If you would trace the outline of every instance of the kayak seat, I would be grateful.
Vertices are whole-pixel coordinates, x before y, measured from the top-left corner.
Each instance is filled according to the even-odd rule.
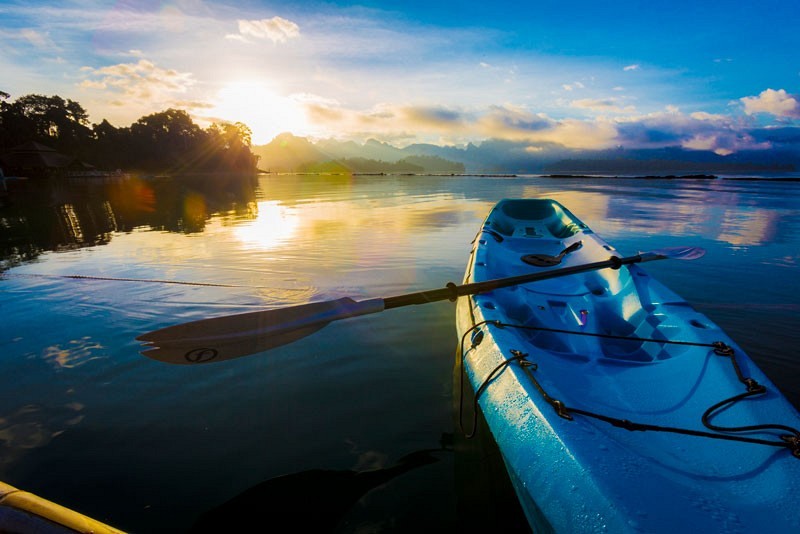
[[[673,358],[689,350],[687,346],[654,342],[645,340],[687,339],[686,329],[691,324],[694,331],[703,329],[679,317],[689,306],[670,304],[643,307],[635,292],[629,292],[624,298],[618,295],[607,298],[593,296],[588,303],[586,295],[555,295],[536,291],[530,288],[508,288],[500,292],[494,292],[489,298],[495,302],[492,309],[504,309],[506,322],[534,328],[518,332],[529,342],[539,348],[569,359],[585,362],[595,359],[608,363],[624,364],[649,363]],[[552,332],[545,329],[556,329],[579,332],[583,331],[612,336],[608,338],[565,334],[561,332]],[[585,329],[579,322],[582,310],[587,310],[589,319]]]
[[[506,236],[525,233],[530,236],[540,236],[526,229],[532,228],[531,222],[539,222],[538,228],[545,229],[553,238],[564,239],[572,236],[587,228],[584,224],[557,204],[547,200],[534,201],[530,200],[507,200],[500,203],[497,209],[491,214],[487,223],[494,231]]]

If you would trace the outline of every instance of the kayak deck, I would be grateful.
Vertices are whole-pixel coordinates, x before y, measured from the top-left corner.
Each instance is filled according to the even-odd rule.
[[[457,323],[462,338],[465,375],[479,395],[478,400],[532,525],[562,531],[668,531],[676,528],[733,532],[766,525],[798,529],[800,516],[789,495],[800,477],[800,463],[783,437],[800,426],[800,416],[763,373],[720,328],[636,264],[616,269],[604,269],[499,289],[458,300]],[[502,200],[487,218],[475,243],[465,281],[470,283],[605,260],[619,254],[559,203],[547,199]],[[753,380],[767,390],[708,412],[715,404],[749,391],[743,377]],[[703,424],[727,428],[779,423],[787,428],[760,428],[746,432],[719,432]]]

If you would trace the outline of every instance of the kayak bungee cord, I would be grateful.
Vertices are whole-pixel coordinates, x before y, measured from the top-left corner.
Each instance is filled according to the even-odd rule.
[[[473,410],[473,421],[472,430],[468,433],[465,432],[465,436],[468,440],[474,437],[477,431],[478,399],[489,383],[499,372],[511,363],[515,361],[522,363],[527,354],[522,354],[506,360],[493,369],[475,392]],[[463,400],[463,379],[464,373],[463,370],[460,374],[459,409],[459,424],[463,430],[462,416]],[[463,348],[465,339],[467,335],[481,325],[485,324],[494,323],[494,321],[483,321],[466,332],[462,337],[460,346],[462,359],[465,354]],[[483,338],[481,331],[477,330],[477,334],[473,339],[473,348],[478,345]]]
[[[460,354],[463,361],[467,353],[479,345],[484,337],[480,327],[484,325],[502,328],[516,328],[526,330],[546,331],[585,336],[667,344],[686,345],[711,348],[716,355],[729,358],[739,381],[746,386],[746,391],[717,403],[707,409],[701,417],[701,421],[705,427],[716,432],[710,432],[640,423],[608,416],[576,408],[567,407],[563,402],[550,396],[532,373],[538,370],[538,364],[527,360],[529,354],[514,349],[510,350],[512,357],[507,359],[494,368],[476,390],[473,405],[473,423],[471,432],[464,431],[462,416],[464,371],[460,374],[459,424],[467,439],[473,438],[477,430],[478,401],[481,394],[500,371],[512,363],[517,362],[547,403],[551,405],[559,416],[568,420],[573,420],[572,413],[596,419],[630,431],[657,431],[788,448],[794,457],[800,459],[800,430],[785,425],[775,424],[766,424],[737,427],[726,427],[714,425],[711,421],[716,413],[744,399],[766,393],[768,389],[751,378],[745,377],[735,357],[734,349],[722,342],[705,343],[601,334],[506,323],[495,320],[486,320],[473,325],[463,334],[460,341]],[[748,432],[777,430],[789,433],[779,436],[782,441],[776,441],[726,434],[722,432]],[[465,352],[465,340],[472,333],[472,343],[470,349]]]

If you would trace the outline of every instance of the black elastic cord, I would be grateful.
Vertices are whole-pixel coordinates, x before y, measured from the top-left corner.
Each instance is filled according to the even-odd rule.
[[[629,431],[656,431],[733,441],[788,448],[792,451],[793,455],[797,456],[800,445],[787,437],[782,436],[780,441],[774,441],[743,436],[715,433],[683,428],[663,426],[636,422],[625,419],[616,418],[585,410],[565,406],[562,402],[549,397],[533,374],[528,368],[524,367],[526,373],[539,391],[543,394],[546,401],[555,409],[559,416],[572,420],[571,414],[577,414],[596,419]],[[800,438],[800,434],[793,428],[781,425],[758,425],[758,427],[741,427],[746,430],[770,429],[781,429],[794,434],[793,438]],[[734,429],[724,429],[720,427],[714,428],[708,427],[713,430],[726,431],[737,431]],[[753,395],[749,392],[741,395]]]
[[[469,432],[464,431],[463,418],[464,378],[466,372],[463,366],[463,362],[466,356],[466,352],[464,348],[465,341],[467,336],[474,332],[479,332],[479,328],[486,324],[500,324],[496,321],[483,321],[474,325],[463,334],[460,341],[460,349],[461,367],[459,389],[459,425],[466,438],[470,439],[474,437],[477,431],[478,400],[480,393],[484,390],[492,376],[500,369],[507,365],[513,360],[507,360],[496,367],[489,376],[476,391],[473,401],[473,413],[472,430]],[[475,348],[479,342],[473,344],[470,349]],[[481,335],[480,339],[484,338]]]
[[[714,432],[710,432],[640,423],[608,416],[580,409],[567,407],[563,402],[550,396],[537,380],[533,373],[539,367],[526,359],[529,354],[511,349],[512,358],[505,360],[494,369],[476,391],[474,402],[473,427],[471,433],[465,433],[468,440],[473,437],[477,429],[478,398],[498,372],[514,361],[518,361],[524,371],[545,401],[552,406],[560,417],[571,420],[573,413],[596,419],[630,431],[657,431],[788,448],[795,457],[800,458],[800,430],[785,425],[775,424],[767,424],[736,427],[725,427],[714,425],[711,421],[716,413],[724,408],[747,398],[766,393],[768,389],[750,377],[745,377],[736,359],[734,349],[722,342],[705,343],[600,334],[505,323],[498,321],[484,321],[474,325],[463,334],[460,344],[460,354],[463,360],[466,356],[464,345],[467,335],[478,330],[483,325],[545,331],[588,336],[646,342],[697,346],[712,348],[717,355],[729,358],[738,380],[746,386],[746,391],[717,403],[706,410],[701,419],[703,425]],[[780,436],[780,441],[775,441],[725,433],[762,431],[779,430],[789,434]],[[463,403],[463,377],[465,372],[462,368],[461,378],[459,409],[459,423],[463,429],[461,408]],[[482,336],[471,348],[480,343]]]
[[[535,326],[504,323],[497,321],[492,321],[496,326],[514,328],[526,330],[532,330],[583,336],[630,341],[663,343],[662,344],[684,345],[713,348],[718,350],[721,346],[732,350],[724,344],[719,342],[708,343],[692,342],[676,340],[647,338],[609,334],[595,333]]]

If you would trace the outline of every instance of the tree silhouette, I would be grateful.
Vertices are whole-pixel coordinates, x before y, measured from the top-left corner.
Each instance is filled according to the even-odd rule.
[[[252,131],[243,123],[215,123],[205,130],[196,125],[186,111],[172,108],[142,117],[128,127],[116,128],[106,120],[90,126],[87,113],[79,103],[56,96],[27,95],[10,102],[8,93],[0,91],[0,154],[28,141],[36,141],[99,167],[109,170],[120,168],[130,171],[177,174],[201,172],[223,172],[251,173],[257,170],[258,157],[251,153]]]

